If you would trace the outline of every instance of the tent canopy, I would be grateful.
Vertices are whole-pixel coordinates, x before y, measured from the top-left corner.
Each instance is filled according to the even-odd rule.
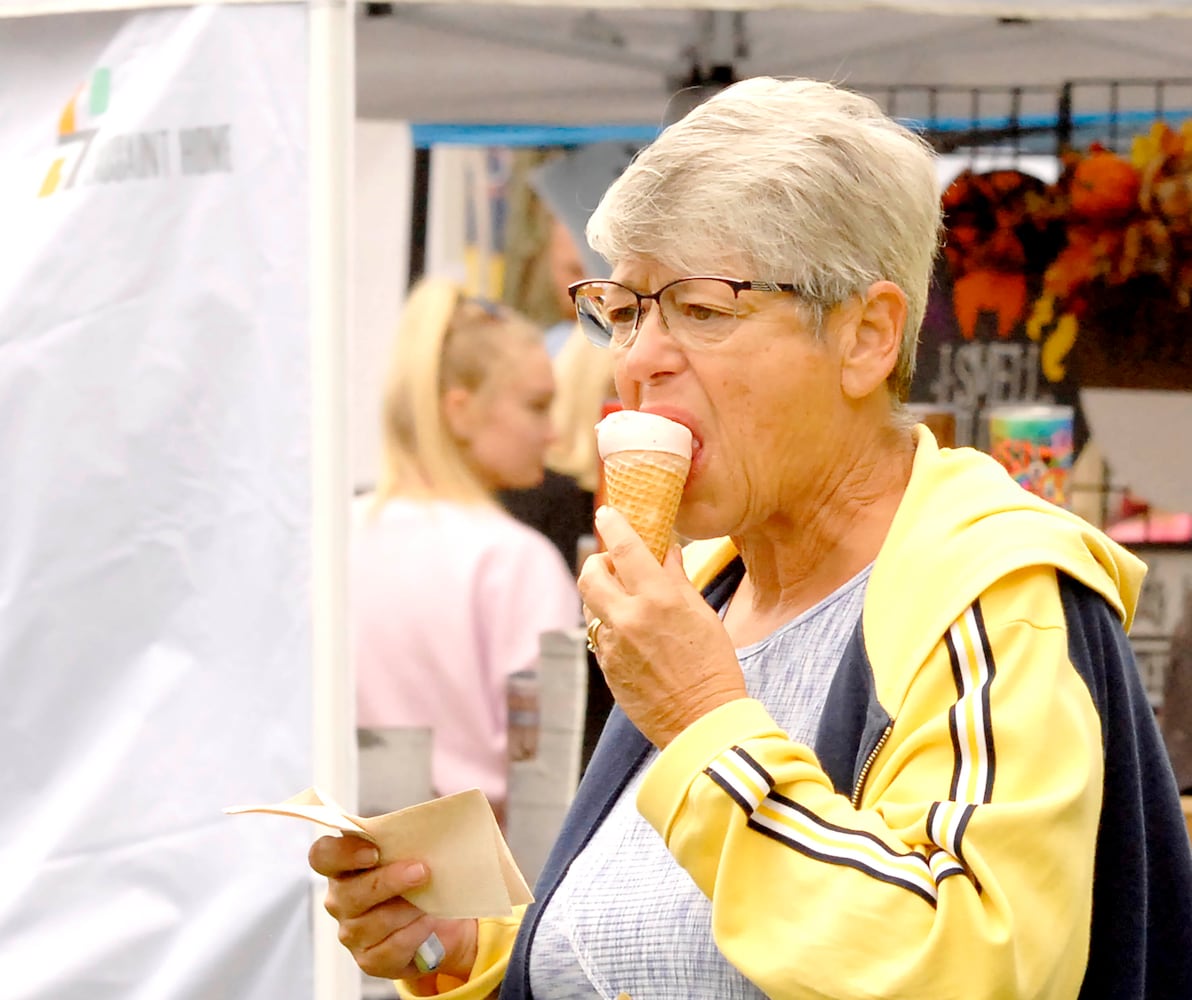
[[[1024,87],[1017,111],[1024,115],[1055,115],[1058,85],[1067,80],[1177,79],[1188,72],[1187,52],[1192,51],[1192,3],[1021,3],[963,2],[863,4],[788,3],[778,7],[716,3],[720,10],[701,9],[698,2],[644,9],[615,2],[598,5],[372,4],[362,7],[357,27],[358,114],[366,118],[397,118],[414,122],[618,124],[659,125],[675,109],[667,105],[675,91],[694,80],[715,78],[719,67],[730,66],[737,77],[768,74],[832,79],[871,93],[894,113],[910,117],[972,117],[971,88]],[[1150,88],[1088,87],[1078,91],[1076,112],[1135,107],[1150,112],[1155,99]],[[974,110],[979,118],[1007,114],[1009,96]],[[1185,95],[1169,91],[1165,107],[1192,109],[1192,90]],[[914,84],[949,88],[930,98],[926,90],[907,90]],[[891,109],[890,86],[901,88]]]
[[[679,111],[673,94],[689,84],[719,78],[728,67],[736,77],[768,74],[832,79],[872,94],[893,113],[910,118],[1054,117],[1060,83],[1076,80],[1178,80],[1189,72],[1186,52],[1192,51],[1192,0],[889,0],[883,3],[858,0],[653,0],[645,8],[634,0],[565,0],[494,3],[459,0],[430,2],[359,2],[356,50],[358,116],[424,123],[471,123],[658,126]],[[40,14],[186,5],[189,0],[0,0],[0,19]],[[1089,86],[1078,88],[1075,112],[1099,113],[1114,108],[1150,113],[1157,103],[1152,88]],[[1162,100],[1167,111],[1192,111],[1192,86],[1168,90]],[[1004,88],[1006,96],[987,95],[974,107],[971,89]],[[1013,108],[1007,91],[1024,87]]]

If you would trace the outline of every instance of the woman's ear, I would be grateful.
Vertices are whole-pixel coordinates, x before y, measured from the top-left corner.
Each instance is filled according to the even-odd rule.
[[[458,441],[469,442],[476,432],[476,415],[475,394],[466,388],[458,385],[446,390],[442,396],[441,403],[444,421],[449,432]]]
[[[878,281],[868,288],[861,304],[860,313],[843,352],[841,374],[841,387],[846,396],[853,399],[863,399],[885,384],[897,363],[907,316],[906,297],[900,287],[890,281]]]

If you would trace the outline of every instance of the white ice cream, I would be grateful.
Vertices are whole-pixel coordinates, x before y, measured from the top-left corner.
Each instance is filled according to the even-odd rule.
[[[692,432],[683,425],[658,415],[632,410],[618,410],[608,415],[596,425],[597,441],[600,458],[604,459],[613,454],[625,451],[654,451],[670,453],[690,459],[692,451]]]

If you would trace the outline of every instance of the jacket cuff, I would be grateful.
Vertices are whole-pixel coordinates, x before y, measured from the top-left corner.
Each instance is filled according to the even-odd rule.
[[[689,726],[666,747],[647,771],[636,800],[638,811],[667,842],[674,822],[685,801],[692,782],[724,751],[745,740],[784,735],[760,701],[744,698],[721,705]]]
[[[446,1000],[481,1000],[495,994],[504,977],[526,906],[522,905],[515,908],[514,914],[509,917],[479,919],[477,933],[477,955],[470,978],[463,984],[435,995]],[[402,982],[395,982],[398,996],[404,1000],[415,1000],[420,995],[412,993]]]

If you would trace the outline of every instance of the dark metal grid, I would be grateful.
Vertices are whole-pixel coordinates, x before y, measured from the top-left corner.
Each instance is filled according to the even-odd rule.
[[[1057,154],[1068,148],[1084,149],[1093,143],[1127,154],[1133,137],[1148,130],[1155,121],[1165,121],[1174,128],[1192,117],[1192,77],[1186,78],[1122,79],[1081,78],[1058,85],[969,87],[954,85],[857,85],[855,89],[870,95],[890,114],[917,129],[941,152],[974,154],[990,150],[1013,158],[1023,154]]]

